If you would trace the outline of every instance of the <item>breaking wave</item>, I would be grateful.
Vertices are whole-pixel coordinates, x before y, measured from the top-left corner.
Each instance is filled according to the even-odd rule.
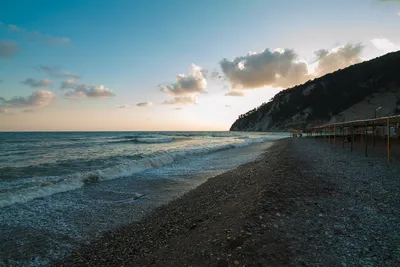
[[[274,140],[269,137],[260,137],[256,138],[236,139],[241,141],[239,142],[224,144],[216,144],[208,147],[200,146],[193,146],[172,150],[165,152],[160,151],[139,158],[131,159],[127,158],[123,160],[118,164],[106,168],[57,176],[41,176],[25,178],[12,179],[0,184],[0,207],[3,207],[18,203],[23,203],[38,198],[77,189],[83,186],[107,180],[130,176],[135,173],[150,169],[164,166],[185,158],[198,156],[207,154],[222,150],[241,147],[270,140]],[[131,136],[122,140],[113,140],[116,141],[132,141],[132,138],[140,142],[155,142],[159,143],[166,142],[171,142],[175,140],[174,138],[148,137],[140,138]]]

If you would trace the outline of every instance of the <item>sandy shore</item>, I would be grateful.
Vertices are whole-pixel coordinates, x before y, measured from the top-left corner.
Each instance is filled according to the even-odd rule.
[[[260,266],[398,266],[400,262],[400,207],[399,200],[400,170],[399,165],[385,166],[384,161],[371,157],[366,158],[359,154],[346,152],[337,147],[325,146],[311,139],[286,139],[277,142],[258,160],[215,177],[179,198],[157,209],[139,222],[108,233],[89,245],[74,250],[71,255],[55,265],[74,266]]]

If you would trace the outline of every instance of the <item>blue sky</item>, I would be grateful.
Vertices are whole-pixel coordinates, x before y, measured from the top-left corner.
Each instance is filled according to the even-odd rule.
[[[0,12],[0,81],[0,97],[5,98],[0,104],[0,130],[227,130],[238,115],[266,101],[282,89],[305,81],[305,77],[284,77],[285,81],[255,80],[259,72],[247,57],[249,51],[257,52],[253,59],[261,59],[264,65],[271,61],[272,54],[260,54],[267,48],[273,52],[276,48],[291,49],[298,56],[294,59],[287,54],[276,54],[281,60],[291,60],[290,67],[294,70],[304,68],[297,63],[305,62],[310,72],[316,67],[312,63],[318,60],[313,52],[325,48],[331,55],[319,61],[332,64],[332,68],[319,69],[321,75],[336,67],[334,62],[343,46],[362,44],[360,50],[353,48],[354,56],[346,63],[351,64],[358,60],[366,60],[398,49],[400,42],[398,31],[400,24],[400,1],[359,0],[335,1],[308,0],[304,1],[231,0],[207,1],[160,0],[116,1],[33,1],[3,0]],[[245,79],[240,69],[229,63],[236,57],[242,57],[247,69],[255,72]],[[228,58],[225,72],[221,69],[220,60]],[[191,64],[198,66],[199,71],[190,76]],[[11,43],[19,48],[13,52],[4,48]],[[60,90],[62,81],[70,80],[69,87]],[[217,71],[222,80],[212,78],[210,72]],[[177,74],[185,74],[186,78],[176,81]],[[241,96],[224,96],[228,92],[236,92],[232,94]],[[160,85],[172,89],[160,91]],[[273,76],[283,76],[272,69]],[[28,79],[38,82],[24,82]]]

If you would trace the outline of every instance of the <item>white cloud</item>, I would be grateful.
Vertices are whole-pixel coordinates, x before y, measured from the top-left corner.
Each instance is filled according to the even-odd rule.
[[[194,94],[206,92],[207,83],[204,71],[198,66],[193,63],[189,70],[189,75],[179,74],[177,75],[176,82],[168,85],[159,86],[161,91],[169,94],[178,96]]]
[[[315,54],[317,58],[318,63],[315,70],[315,76],[318,77],[323,75],[329,73],[342,69],[354,64],[358,63],[362,61],[360,57],[361,52],[364,47],[360,44],[353,45],[348,43],[347,45],[341,46],[335,48],[330,51],[323,49],[316,51]]]
[[[40,87],[46,87],[52,84],[52,81],[47,79],[40,80],[36,80],[31,78],[27,78],[26,80],[21,82],[22,83],[33,88]]]
[[[387,39],[383,38],[374,38],[376,39],[372,39],[371,42],[375,47],[387,53],[390,52],[392,52],[400,50],[400,46],[398,46],[393,43]]]
[[[150,107],[154,104],[151,102],[139,102],[141,103],[137,103],[136,106],[141,107]]]
[[[234,89],[253,89],[267,86],[280,87],[285,87],[294,85],[303,82],[308,79],[307,74],[307,64],[297,61],[297,56],[293,50],[287,49],[278,49],[272,53],[269,49],[266,49],[259,53],[254,53],[250,52],[245,56],[239,56],[232,60],[224,59],[219,63],[223,73]]]
[[[75,98],[73,99],[82,98],[107,98],[115,96],[115,94],[110,89],[105,87],[102,85],[94,86],[81,83],[76,83],[76,82],[72,80],[62,81],[61,87],[60,89],[68,90],[72,90],[65,93],[66,98]]]
[[[0,39],[0,57],[5,57],[3,58],[15,56],[14,55],[19,51],[19,47],[16,42],[10,41],[1,41]]]
[[[80,77],[80,75],[64,71],[60,71],[59,69],[60,68],[41,65],[37,68],[40,68],[38,69],[45,72],[49,75],[55,77],[71,79],[79,79]]]
[[[2,103],[1,101],[2,108],[31,108],[29,109],[36,108],[40,108],[48,106],[54,101],[55,97],[54,93],[50,91],[44,90],[38,90],[34,92],[29,96],[25,97],[14,97],[8,100],[3,99]]]
[[[187,105],[196,104],[197,102],[197,100],[195,96],[181,96],[179,97],[174,97],[173,99],[164,101],[163,103],[166,104],[174,105],[175,104]]]
[[[230,90],[229,92],[225,94],[225,96],[229,96],[240,97],[244,96],[244,93],[242,91],[234,90]]]
[[[318,77],[323,75],[362,61],[360,56],[363,46],[359,44],[353,45],[350,44],[338,47],[329,51],[325,49],[318,50],[316,53],[317,58],[316,62],[309,64],[307,62],[297,59],[297,55],[293,50],[278,48],[272,52],[266,48],[263,52],[257,53],[250,52],[245,56],[239,56],[232,60],[224,59],[220,62],[220,66],[225,77],[230,83],[232,88],[238,90],[263,88],[267,86],[272,87],[279,87],[283,88],[301,84],[312,78]],[[234,96],[241,96],[241,94],[236,92],[230,91],[225,95]],[[315,70],[311,74],[309,70]]]

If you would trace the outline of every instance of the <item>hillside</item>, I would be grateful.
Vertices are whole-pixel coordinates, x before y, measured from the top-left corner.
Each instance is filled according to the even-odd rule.
[[[267,131],[286,130],[292,128],[300,129],[329,122],[336,122],[373,117],[375,108],[381,106],[378,116],[400,114],[400,50],[365,62],[363,62],[309,81],[303,84],[282,91],[275,95],[268,103],[264,103],[260,106],[241,115],[233,124],[229,130],[233,131]]]

